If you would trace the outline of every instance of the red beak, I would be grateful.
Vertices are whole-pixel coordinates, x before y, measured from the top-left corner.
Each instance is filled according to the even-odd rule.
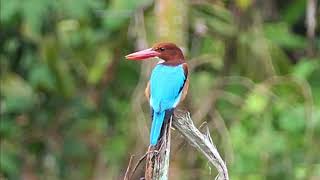
[[[161,54],[158,52],[151,49],[153,48],[149,48],[149,49],[142,50],[134,53],[128,54],[130,55],[124,56],[129,60],[142,60],[155,57],[159,56]]]

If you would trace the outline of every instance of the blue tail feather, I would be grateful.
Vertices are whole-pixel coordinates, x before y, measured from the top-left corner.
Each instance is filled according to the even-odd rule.
[[[166,113],[165,111],[157,112],[153,111],[153,117],[151,129],[150,136],[150,144],[152,145],[156,145],[158,141],[161,131],[163,123],[165,119],[165,115]]]

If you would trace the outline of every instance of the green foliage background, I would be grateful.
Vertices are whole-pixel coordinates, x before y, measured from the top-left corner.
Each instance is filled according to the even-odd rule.
[[[131,154],[142,155],[148,146],[149,108],[142,94],[150,64],[125,61],[124,56],[129,53],[141,48],[141,41],[151,45],[158,40],[156,22],[161,18],[165,21],[175,21],[177,17],[155,17],[155,2],[148,0],[27,0],[1,0],[0,17],[0,66],[1,70],[0,105],[0,179],[122,179]],[[319,51],[320,47],[319,26],[313,40],[307,39],[305,26],[306,0],[288,1],[217,0],[215,1],[182,1],[187,9],[186,28],[181,30],[184,34],[182,42],[189,63],[192,68],[190,89],[185,108],[191,112],[193,119],[198,126],[204,121],[208,121],[212,136],[229,168],[231,179],[246,179],[250,180],[269,179],[320,179],[320,64]],[[170,173],[170,179],[214,179],[216,172],[203,157],[185,142],[175,131]],[[137,178],[143,176],[143,167],[136,174]],[[318,27],[320,15],[318,10],[316,13]],[[142,19],[144,27],[139,26]]]

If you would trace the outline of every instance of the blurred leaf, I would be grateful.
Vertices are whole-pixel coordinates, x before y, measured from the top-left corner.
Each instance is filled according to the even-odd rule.
[[[205,38],[203,43],[203,47],[200,53],[202,55],[207,55],[209,56],[205,58],[208,59],[210,59],[210,62],[214,68],[218,70],[222,68],[223,64],[224,46],[223,42],[220,41],[215,39],[209,38]]]
[[[306,7],[306,0],[297,0],[293,2],[295,3],[289,3],[287,4],[288,6],[284,8],[283,8],[282,12],[282,16],[281,17],[287,22],[292,24],[296,22],[301,18],[305,15],[304,14]]]
[[[292,109],[287,108],[285,112],[284,110],[280,115],[279,120],[279,126],[286,131],[293,133],[303,132],[305,125],[305,121],[306,121],[305,117],[304,110],[303,106],[297,106]]]
[[[20,131],[20,129],[18,129],[17,125],[15,120],[9,118],[4,116],[1,117],[0,126],[0,137],[3,138],[11,138],[18,135]]]
[[[4,112],[20,112],[25,111],[31,108],[37,101],[37,97],[34,93],[30,85],[23,80],[22,78],[15,74],[7,74],[7,75],[1,78],[0,81],[1,85],[0,89],[1,93],[4,97],[4,107],[2,107]]]
[[[252,3],[252,0],[237,0],[235,1],[237,5],[237,6],[241,8],[242,10],[246,10]]]
[[[105,154],[105,159],[109,162],[113,164],[117,164],[122,162],[118,161],[121,159],[126,152],[126,143],[127,142],[120,140],[124,138],[120,136],[114,136],[111,140],[110,138],[108,144],[110,144],[109,146],[105,146],[104,148]]]
[[[105,27],[111,30],[115,30],[119,28],[123,25],[125,21],[129,19],[132,15],[135,9],[142,5],[150,2],[150,0],[137,0],[133,1],[121,0],[111,0],[111,3],[104,13],[105,13],[104,19],[104,23]]]
[[[315,130],[318,137],[320,137],[320,110],[319,106],[316,106],[317,109],[315,110],[312,117],[313,117],[313,123],[315,126],[313,127]]]
[[[71,129],[70,128],[70,133],[77,134],[80,136],[83,134],[86,134],[86,136],[93,135],[97,136],[104,135],[105,132],[107,128],[108,122],[106,117],[102,115],[98,115],[96,116],[90,116],[90,118],[88,119],[79,119],[76,124],[75,123]]]
[[[264,30],[266,37],[274,43],[285,48],[292,49],[296,49],[301,48],[299,49],[305,48],[306,44],[306,42],[305,38],[302,37],[289,31],[289,29],[288,24],[284,23],[269,23],[264,25]]]
[[[269,98],[268,97],[265,93],[262,86],[254,89],[248,96],[245,103],[244,108],[247,112],[254,114],[258,114],[264,112],[262,111],[266,108],[268,101]]]
[[[193,12],[195,17],[201,17],[205,19],[205,21],[209,28],[209,31],[211,31],[220,35],[224,37],[228,37],[233,35],[236,31],[236,27],[233,21],[233,20],[232,16],[228,10],[223,7],[216,5],[211,6],[211,5],[204,6],[202,5],[197,5],[195,9],[196,10],[191,12]]]
[[[67,19],[60,21],[57,25],[58,36],[60,37],[62,45],[66,46],[67,47],[78,47],[80,44],[80,40],[82,33],[81,35],[79,34],[81,31],[80,23],[78,20],[74,19]]]
[[[111,57],[112,59],[110,52],[108,51],[108,47],[105,47],[103,46],[97,50],[97,53],[92,66],[90,68],[89,66],[88,81],[89,83],[94,84],[98,83],[101,79],[104,74],[106,69],[111,61]]]
[[[12,174],[17,174],[18,170],[17,159],[12,155],[14,154],[10,153],[1,147],[4,145],[0,146],[0,171],[4,173],[14,175]]]
[[[276,73],[280,75],[284,75],[288,74],[290,69],[292,65],[288,56],[283,50],[282,48],[277,45],[274,44],[269,42],[268,45],[269,50],[271,57],[273,66],[276,71]]]
[[[319,67],[319,62],[310,60],[308,59],[301,59],[298,64],[293,67],[292,72],[291,71],[292,76],[294,76],[298,78],[304,79],[308,79],[308,78],[315,69]]]
[[[78,138],[72,137],[68,137],[67,139],[66,137],[63,147],[63,153],[70,159],[76,160],[85,159],[89,157],[90,155],[89,153],[90,151],[87,145],[82,141]]]
[[[210,92],[210,88],[209,88],[212,83],[209,83],[210,79],[210,74],[207,72],[202,72],[200,73],[194,74],[192,78],[190,80],[190,84],[193,84],[190,87],[189,93],[198,97],[198,98],[194,100],[194,103],[199,105],[203,102],[201,100]],[[200,95],[198,89],[202,89],[201,93]]]
[[[236,30],[234,25],[232,24],[226,23],[216,18],[209,18],[211,19],[207,21],[209,28],[210,26],[209,30],[211,30],[216,33],[217,33],[222,36],[229,37],[236,33]]]
[[[104,7],[104,4],[99,0],[65,0],[63,1],[57,1],[59,2],[55,4],[57,9],[61,10],[61,12],[66,14],[68,18],[69,17],[78,19],[82,19],[89,18],[90,11],[93,10],[94,13],[97,13],[99,9]]]
[[[307,175],[307,167],[303,166],[301,166],[297,167],[294,171],[295,173],[295,177],[298,179],[306,179]]]
[[[43,22],[43,18],[47,15],[50,8],[52,4],[52,1],[48,0],[28,0],[28,2],[26,1],[20,1],[20,5],[22,13],[23,13],[24,23],[23,29],[25,36],[26,36],[32,39],[39,39],[41,27]]]
[[[58,43],[56,42],[54,37],[49,37],[46,39],[44,39],[43,44],[41,48],[41,52],[45,62],[50,70],[54,75],[56,86],[59,92],[61,92],[65,97],[69,97],[73,95],[73,93],[75,90],[75,83],[74,78],[71,73],[67,61],[71,61],[68,59],[63,59],[60,54],[59,47]]]
[[[230,136],[231,134],[233,144],[237,145],[241,145],[243,141],[244,140],[246,139],[248,135],[248,131],[246,131],[246,130],[241,124],[237,124],[237,125],[232,126],[230,130]]]
[[[51,72],[47,66],[42,64],[38,64],[40,65],[35,66],[32,69],[30,73],[29,78],[30,83],[34,88],[38,88],[43,89],[49,91],[51,91],[55,89],[55,85],[56,83],[52,73]]]
[[[21,8],[21,1],[19,0],[1,0],[0,13],[0,17],[1,23],[8,23],[8,21],[12,20],[13,17],[20,12]]]
[[[205,4],[197,4],[193,6],[194,9],[196,14],[200,15],[200,17],[210,18],[214,17],[226,23],[228,23],[232,24],[233,22],[233,18],[232,14],[227,8],[220,5],[214,4],[207,4],[203,3]]]

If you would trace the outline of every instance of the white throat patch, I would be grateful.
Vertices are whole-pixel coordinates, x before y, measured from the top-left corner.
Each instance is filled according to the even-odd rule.
[[[159,58],[159,60],[157,64],[161,64],[165,62],[163,59]]]
[[[158,64],[161,64],[165,62],[163,59],[160,59],[158,62]]]

